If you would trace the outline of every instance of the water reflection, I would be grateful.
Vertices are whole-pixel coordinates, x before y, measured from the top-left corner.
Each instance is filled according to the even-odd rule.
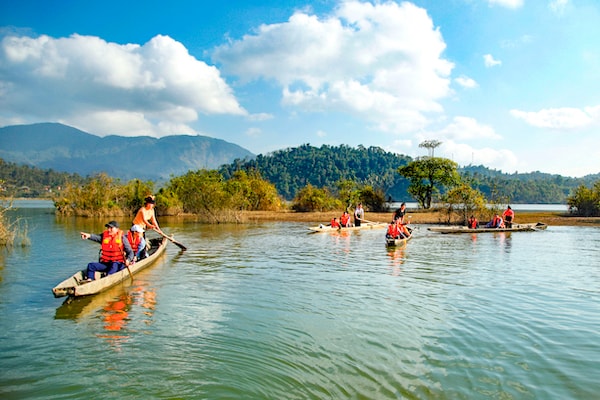
[[[402,271],[400,267],[404,264],[405,260],[405,251],[407,245],[405,241],[402,245],[398,246],[389,247],[387,253],[388,257],[390,258],[390,262],[393,276],[398,276]]]
[[[106,332],[97,335],[98,337],[106,339],[109,344],[113,347],[120,350],[122,343],[126,342],[129,337],[129,333],[124,330],[129,321],[129,313],[132,302],[131,296],[127,293],[123,293],[116,299],[108,302],[103,308],[101,313],[104,324],[103,327]]]
[[[113,348],[120,350],[122,344],[127,341],[136,329],[131,327],[140,324],[147,326],[153,324],[153,318],[157,303],[156,289],[146,280],[137,279],[132,282],[128,282],[109,289],[96,295],[77,298],[67,298],[55,313],[55,319],[71,319],[76,322],[84,319],[89,316],[98,315],[98,319],[102,324],[96,336],[105,339]]]

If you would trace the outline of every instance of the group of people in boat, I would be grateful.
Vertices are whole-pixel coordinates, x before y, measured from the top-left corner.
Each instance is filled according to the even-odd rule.
[[[515,214],[510,205],[508,205],[506,209],[501,216],[499,214],[495,214],[493,218],[483,226],[487,228],[511,228],[514,221]],[[477,220],[472,214],[468,220],[467,224],[470,229],[476,229],[480,227],[478,220]]]
[[[99,261],[88,263],[86,271],[84,283],[95,280],[95,272],[99,272],[108,275],[113,274],[123,269],[148,256],[147,252],[148,248],[145,236],[145,231],[149,229],[162,233],[158,224],[154,210],[155,204],[155,200],[154,196],[147,196],[144,200],[144,206],[140,208],[132,222],[131,228],[125,232],[121,230],[117,221],[109,221],[105,226],[106,229],[100,234],[93,234],[84,232],[80,232],[82,240],[90,240],[101,244],[101,251]]]
[[[340,228],[356,226],[354,227],[360,227],[362,222],[365,221],[364,216],[365,211],[362,205],[362,203],[358,203],[354,211],[354,223],[352,223],[351,217],[347,210],[343,212],[338,221],[338,217],[334,217],[331,221],[329,225],[333,228]]]
[[[386,238],[393,239],[400,239],[409,238],[411,234],[410,230],[409,230],[405,221],[406,205],[403,201],[398,209],[394,212],[391,223],[388,225],[388,229],[386,233]]]

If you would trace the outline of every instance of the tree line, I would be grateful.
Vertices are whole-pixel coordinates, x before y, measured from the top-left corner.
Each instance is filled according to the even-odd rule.
[[[276,210],[290,203],[292,208],[298,211],[324,210],[348,208],[360,201],[371,211],[380,211],[390,199],[397,201],[417,200],[425,209],[431,205],[423,200],[439,202],[459,185],[465,185],[481,194],[488,202],[509,203],[566,203],[580,215],[598,215],[598,175],[581,178],[571,178],[537,172],[525,174],[507,174],[480,166],[459,167],[450,160],[431,157],[412,158],[391,153],[377,147],[322,146],[318,148],[306,144],[299,147],[282,150],[250,160],[237,160],[216,170],[196,170],[173,178],[157,191],[153,182],[144,182],[137,179],[124,183],[105,174],[88,177],[8,163],[0,159],[0,185],[3,197],[17,197],[11,188],[27,186],[29,197],[46,197],[54,199],[57,210],[61,214],[93,215],[125,215],[135,212],[147,194],[156,192],[160,200],[157,210],[162,215],[184,213],[200,215],[205,221],[238,221],[243,210]],[[419,176],[424,164],[429,162],[442,167],[437,176]],[[432,192],[420,193],[419,185]],[[427,180],[437,182],[433,187]]]

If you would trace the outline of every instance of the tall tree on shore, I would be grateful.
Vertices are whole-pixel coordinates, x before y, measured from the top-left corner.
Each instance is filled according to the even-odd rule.
[[[408,191],[423,209],[430,209],[433,197],[445,188],[456,186],[460,181],[460,176],[457,170],[458,164],[451,160],[445,158],[435,157],[421,157],[403,167],[398,167],[398,173],[406,178],[410,181]]]

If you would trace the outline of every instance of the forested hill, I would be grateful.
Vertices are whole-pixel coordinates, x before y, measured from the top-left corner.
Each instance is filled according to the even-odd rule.
[[[265,155],[259,155],[254,159],[248,161],[236,160],[231,164],[222,166],[220,171],[227,179],[238,169],[259,171],[262,177],[275,185],[280,195],[289,200],[293,198],[298,190],[309,184],[319,188],[325,187],[334,191],[339,180],[351,180],[357,183],[370,185],[374,188],[382,188],[386,194],[394,199],[406,199],[407,193],[408,181],[398,174],[397,168],[410,162],[413,158],[385,151],[378,147],[363,147],[353,148],[347,145],[335,146],[324,145],[319,148],[305,144],[301,146],[282,150]]]
[[[397,173],[398,168],[412,161],[411,157],[388,152],[378,147],[363,147],[353,148],[345,145],[337,146],[324,145],[319,148],[306,144],[299,147],[276,151],[266,155],[259,155],[255,159],[246,161],[237,160],[230,164],[221,167],[221,172],[227,179],[238,169],[259,171],[263,177],[275,185],[280,195],[291,200],[299,189],[309,184],[319,188],[325,187],[335,192],[338,181],[344,179],[353,180],[358,183],[370,185],[374,188],[383,190],[387,199],[389,197],[396,201],[413,201],[407,191],[409,182]],[[540,204],[548,203],[565,204],[572,190],[582,185],[590,186],[600,179],[600,174],[587,176],[583,178],[573,178],[539,172],[508,174],[481,166],[467,166],[459,168],[459,172],[474,188],[478,189],[491,201]]]

